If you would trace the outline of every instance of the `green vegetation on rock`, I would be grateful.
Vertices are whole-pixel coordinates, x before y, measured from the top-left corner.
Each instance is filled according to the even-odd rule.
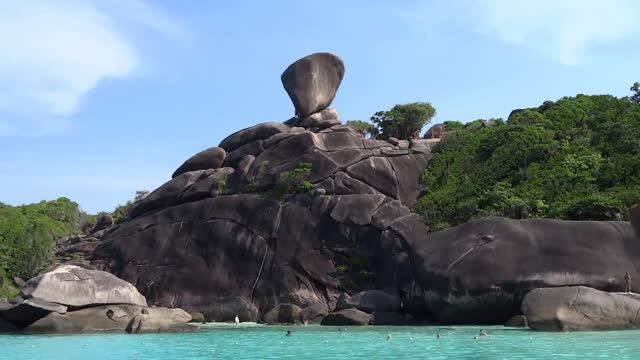
[[[436,113],[436,109],[429,103],[423,102],[415,102],[417,103],[400,104],[396,105],[388,111],[380,111],[375,113],[371,120],[374,125],[379,129],[379,135],[376,136],[381,139],[386,139],[393,137],[400,139],[408,139],[412,137],[426,125]]]
[[[41,271],[47,269],[54,261],[55,239],[80,233],[82,226],[90,221],[89,216],[82,212],[77,204],[64,197],[51,201],[42,201],[38,203],[14,207],[0,203],[0,278],[0,298],[16,296],[17,290],[13,286],[13,277],[19,277],[26,280],[36,275]]]
[[[640,199],[640,106],[629,98],[621,99],[609,95],[595,96],[578,95],[544,103],[540,107],[513,111],[506,123],[499,121],[477,121],[464,125],[454,122],[446,123],[447,135],[434,150],[434,156],[422,179],[424,190],[416,209],[434,230],[456,225],[484,216],[503,216],[515,218],[537,217],[582,220],[627,220],[628,207]]]

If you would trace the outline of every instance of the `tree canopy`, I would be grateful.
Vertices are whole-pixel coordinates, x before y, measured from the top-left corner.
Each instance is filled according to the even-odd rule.
[[[602,96],[579,96],[544,102],[540,107],[513,111],[506,122],[495,121],[489,126],[475,126],[473,122],[465,125],[453,122],[446,123],[447,135],[434,150],[434,156],[422,179],[424,191],[415,210],[422,214],[434,230],[463,223],[476,218],[495,215],[517,218],[539,217],[581,220],[627,220],[629,206],[640,200],[640,104],[606,95]]]
[[[410,139],[426,125],[436,113],[436,109],[429,103],[425,102],[417,102],[413,103],[395,105],[390,111],[380,111],[375,113],[371,118],[372,123],[379,129],[379,134],[377,137],[381,139],[387,139],[390,137],[395,137],[399,139]]]
[[[378,128],[372,124],[361,120],[350,120],[346,122],[346,125],[350,126],[355,129],[359,131],[366,137],[370,138],[374,138],[378,136],[379,132]]]

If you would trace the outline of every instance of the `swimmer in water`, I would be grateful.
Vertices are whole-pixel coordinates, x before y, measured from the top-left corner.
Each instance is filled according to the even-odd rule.
[[[387,334],[386,337],[387,340],[390,340],[391,339],[391,335],[389,334]]]
[[[436,337],[439,338],[441,338],[441,334],[439,333],[437,333]]]
[[[485,329],[480,329],[479,336],[487,336],[487,333],[483,330]]]
[[[235,324],[238,325],[240,324],[239,316],[236,314],[235,319]]]
[[[290,330],[287,330],[286,336],[292,336],[292,334]]]

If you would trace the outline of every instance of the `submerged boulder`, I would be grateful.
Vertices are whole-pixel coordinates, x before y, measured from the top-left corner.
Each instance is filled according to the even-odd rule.
[[[542,288],[532,290],[527,294],[522,304],[522,308],[531,329],[547,331],[609,330],[624,329],[635,329],[640,328],[640,319],[636,316],[640,311],[640,295],[629,293],[609,293],[582,286],[572,287]]]
[[[344,76],[345,69],[342,60],[333,54],[327,53],[315,53],[298,60],[289,66],[281,75],[281,79],[284,87],[291,99],[295,107],[297,116],[302,119],[314,113],[316,113],[328,107],[334,98],[337,90]]]
[[[22,289],[20,295],[28,301],[32,298],[71,307],[83,307],[101,304],[128,304],[142,306],[147,306],[146,300],[133,285],[105,271],[91,270],[71,265],[66,265],[29,280]]]

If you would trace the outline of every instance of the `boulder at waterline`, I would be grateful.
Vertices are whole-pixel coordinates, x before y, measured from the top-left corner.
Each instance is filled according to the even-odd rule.
[[[527,291],[535,288],[557,286],[584,285],[603,290],[622,291],[624,273],[628,271],[633,279],[640,278],[635,266],[640,259],[640,245],[629,222],[605,221],[569,221],[545,219],[528,219],[520,220],[491,217],[473,221],[427,235],[425,241],[417,241],[412,244],[409,253],[419,260],[411,270],[422,290],[416,296],[414,305],[424,306],[429,314],[433,314],[437,322],[459,324],[470,323],[503,324],[512,316],[518,314],[517,309]]]
[[[398,297],[390,295],[380,290],[368,290],[356,294],[352,296],[342,298],[342,301],[338,301],[338,310],[353,308],[369,313],[380,312],[395,312],[399,310],[400,306],[400,300]]]
[[[322,320],[321,325],[345,326],[356,325],[368,325],[372,321],[373,317],[372,315],[356,309],[352,308],[334,312],[329,314]]]
[[[141,306],[147,306],[146,300],[133,285],[105,271],[91,270],[71,265],[66,265],[29,280],[22,289],[20,294],[24,299],[35,298],[71,307],[83,307],[102,304],[129,304]]]
[[[298,305],[288,304],[279,304],[273,308],[264,315],[263,320],[266,324],[293,324],[299,321],[300,314],[302,310]]]
[[[337,90],[344,76],[345,69],[342,60],[333,54],[327,53],[315,53],[298,60],[289,66],[281,75],[281,79],[284,87],[291,99],[296,110],[296,115],[301,119],[318,112],[328,107],[334,99]]]
[[[303,309],[300,313],[299,317],[301,323],[315,324],[319,324],[322,320],[329,312],[326,304],[322,303],[316,303],[308,306]]]
[[[186,325],[191,319],[191,315],[180,309],[150,308],[133,305],[106,305],[73,311],[65,314],[51,313],[27,327],[24,331],[31,333],[75,333],[98,332],[127,332],[132,333],[151,332],[193,331],[199,329],[195,325]]]
[[[533,330],[554,331],[605,330],[635,329],[640,327],[640,319],[636,316],[640,311],[640,295],[633,293],[610,293],[583,286],[544,288],[534,289],[527,294],[522,304],[522,310],[528,322],[528,326]]]
[[[504,325],[506,327],[528,327],[527,318],[523,315],[515,315],[510,318]]]
[[[7,303],[0,305],[0,317],[18,327],[23,327],[28,325],[39,319],[44,317],[53,312],[63,314],[67,312],[67,307],[59,304],[36,298],[31,298],[29,299],[21,299],[15,303]]]
[[[188,159],[172,174],[172,179],[186,172],[191,171],[209,169],[216,169],[221,167],[226,158],[226,154],[225,150],[219,147],[211,147],[194,155]]]

